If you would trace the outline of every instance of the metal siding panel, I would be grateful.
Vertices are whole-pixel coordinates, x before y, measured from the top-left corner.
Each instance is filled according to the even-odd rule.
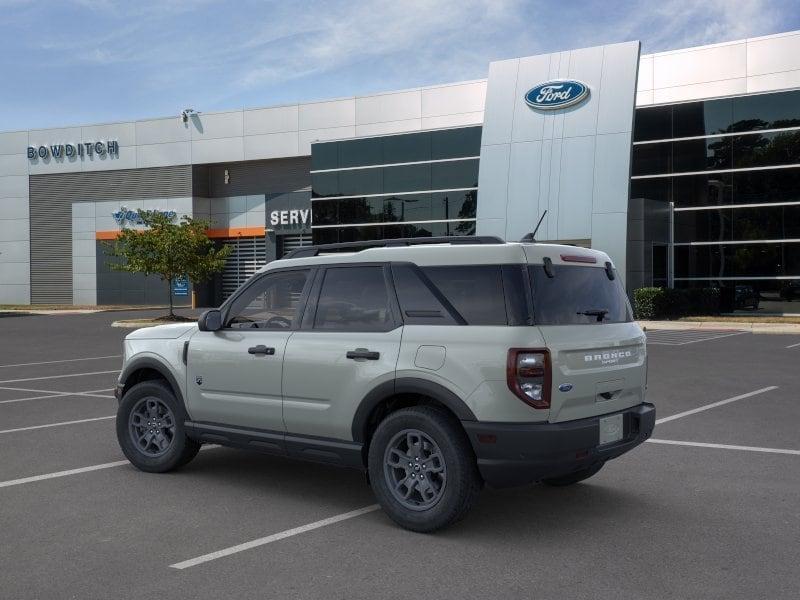
[[[253,161],[237,163],[213,165],[209,166],[210,171],[208,196],[214,198],[282,193],[293,191],[307,190],[311,188],[310,167],[310,157],[299,157],[299,158]],[[224,173],[227,168],[229,176],[229,184],[224,184]]]
[[[72,241],[72,203],[79,201],[125,200],[192,196],[191,165],[109,171],[36,175],[30,176],[31,290],[31,304],[59,303],[69,304],[73,303]]]

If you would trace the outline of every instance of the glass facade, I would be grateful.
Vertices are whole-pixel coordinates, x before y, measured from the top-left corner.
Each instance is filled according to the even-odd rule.
[[[402,237],[474,235],[477,198],[481,127],[466,127],[453,129],[312,144],[312,203],[314,243],[333,243]]]
[[[786,303],[798,296],[795,292],[800,284],[800,90],[643,108],[636,111],[632,160],[631,202],[667,205],[673,202],[674,276],[675,286],[720,286],[729,309],[773,309],[777,312],[792,311]]]

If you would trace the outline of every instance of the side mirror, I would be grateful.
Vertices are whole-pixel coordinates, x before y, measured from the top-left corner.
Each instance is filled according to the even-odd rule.
[[[216,331],[222,329],[222,317],[221,312],[217,309],[211,309],[204,312],[198,319],[198,327],[200,331]]]

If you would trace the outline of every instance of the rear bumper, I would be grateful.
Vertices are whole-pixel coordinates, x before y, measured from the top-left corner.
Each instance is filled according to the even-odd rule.
[[[655,407],[647,402],[625,410],[589,418],[560,423],[495,423],[462,421],[476,455],[479,469],[484,480],[492,487],[507,487],[535,482],[543,479],[565,475],[620,456],[646,440],[652,433],[655,423]],[[600,417],[623,413],[624,433],[620,442],[598,446]]]

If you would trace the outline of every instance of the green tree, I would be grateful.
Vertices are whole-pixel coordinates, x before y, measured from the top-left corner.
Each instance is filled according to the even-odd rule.
[[[137,210],[145,229],[123,228],[116,240],[107,246],[109,255],[123,260],[108,264],[113,270],[156,275],[167,283],[169,295],[169,316],[174,317],[172,293],[173,283],[176,279],[184,276],[193,283],[205,281],[224,268],[225,260],[232,250],[228,245],[218,249],[207,234],[209,222],[184,216],[179,223],[161,212]]]

